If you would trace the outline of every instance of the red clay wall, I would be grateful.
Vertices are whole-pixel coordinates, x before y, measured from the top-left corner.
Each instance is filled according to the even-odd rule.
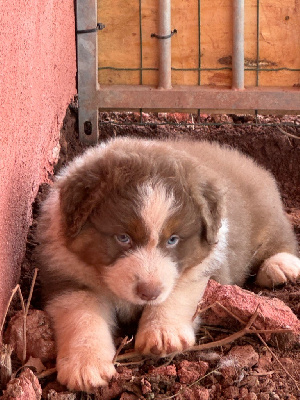
[[[76,68],[74,0],[11,0],[9,1],[0,1],[0,322],[11,291],[17,280],[22,259],[24,254],[27,231],[31,221],[31,205],[37,192],[40,183],[46,181],[59,152],[58,142],[60,128],[69,102],[76,92]]]

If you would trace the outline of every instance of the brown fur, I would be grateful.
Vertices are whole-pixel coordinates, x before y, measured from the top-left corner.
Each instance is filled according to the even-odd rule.
[[[116,318],[126,321],[133,319],[142,311],[136,338],[136,349],[146,354],[164,355],[174,351],[180,351],[193,344],[195,326],[192,317],[209,278],[214,278],[222,283],[242,285],[251,272],[259,268],[258,283],[269,286],[298,278],[300,271],[300,260],[291,254],[296,254],[296,241],[284,212],[276,184],[271,175],[248,158],[234,150],[221,148],[217,144],[184,142],[163,142],[122,139],[116,139],[106,145],[90,149],[62,171],[42,209],[39,228],[41,272],[48,311],[53,319],[58,347],[58,379],[72,389],[91,391],[94,387],[105,384],[114,373],[111,362],[114,350],[111,336],[116,326]],[[173,234],[179,241],[173,244]]]

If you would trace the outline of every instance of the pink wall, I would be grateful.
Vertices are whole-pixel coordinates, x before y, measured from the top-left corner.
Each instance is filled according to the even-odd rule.
[[[37,192],[40,183],[47,181],[48,173],[51,171],[59,150],[58,143],[60,128],[69,102],[76,92],[76,69],[74,0],[11,0],[9,1],[0,1],[0,323],[9,295],[18,278],[20,264],[24,255],[26,236],[31,220],[31,205]]]

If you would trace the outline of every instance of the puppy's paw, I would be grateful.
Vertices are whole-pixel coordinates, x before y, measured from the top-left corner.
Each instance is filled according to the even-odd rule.
[[[142,354],[148,354],[163,357],[170,353],[181,352],[192,346],[195,341],[195,336],[192,324],[178,324],[178,326],[170,324],[157,324],[159,325],[154,325],[142,327],[138,330],[135,343],[135,349]]]
[[[57,361],[57,378],[60,383],[68,387],[69,390],[84,391],[89,393],[94,391],[98,387],[107,385],[109,381],[116,373],[116,371],[111,360],[102,359],[101,354],[91,353],[89,349],[79,350],[74,348],[74,353],[61,357],[58,356]]]
[[[286,283],[288,281],[296,281],[300,276],[300,259],[292,254],[283,252],[275,255],[264,261],[258,272],[256,282],[258,284],[261,286],[270,287]]]

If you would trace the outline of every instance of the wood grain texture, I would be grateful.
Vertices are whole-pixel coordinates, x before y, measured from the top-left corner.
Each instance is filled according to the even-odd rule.
[[[172,38],[172,85],[212,85],[231,85],[232,25],[232,0],[212,0],[208,2],[201,1],[200,14],[200,36],[199,33],[198,0],[172,0],[172,29],[176,28],[178,32]],[[135,84],[158,85],[158,39],[151,37],[151,33],[157,33],[158,7],[158,0],[141,1],[141,36],[140,26],[139,1],[117,0],[112,4],[109,0],[100,0],[98,4],[98,21],[105,24],[106,28],[99,32],[99,84]],[[300,69],[300,2],[296,0],[261,0],[259,8],[259,69]],[[245,0],[245,86],[257,85],[257,0]],[[300,71],[278,70],[276,71],[259,71],[259,86],[292,86],[300,83]],[[199,61],[199,35],[200,37],[200,65],[204,70],[198,75]],[[132,69],[128,70],[101,69],[106,67]],[[141,66],[146,70],[140,71]]]

